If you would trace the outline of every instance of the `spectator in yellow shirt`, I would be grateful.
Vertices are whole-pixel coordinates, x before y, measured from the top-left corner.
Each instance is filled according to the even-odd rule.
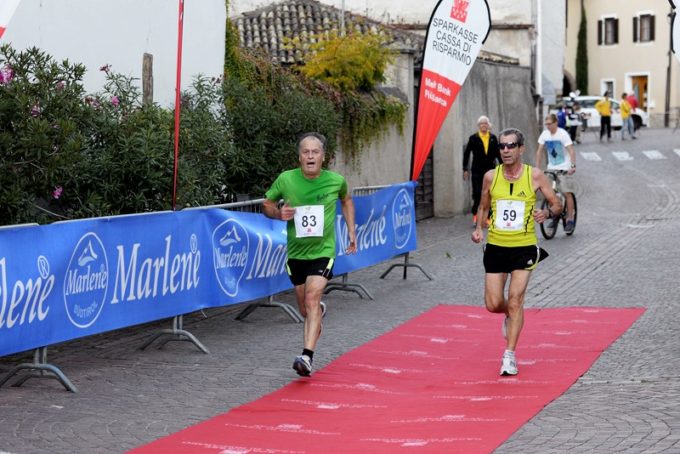
[[[631,105],[627,99],[627,93],[623,92],[620,104],[621,117],[622,117],[621,139],[625,141],[625,134],[627,128],[629,135],[632,139],[636,139],[634,128],[633,118],[631,114],[633,109]]]
[[[604,98],[595,104],[595,108],[600,115],[600,141],[602,141],[606,129],[607,136],[607,140],[611,142],[611,114],[612,106],[608,90],[603,94]]]

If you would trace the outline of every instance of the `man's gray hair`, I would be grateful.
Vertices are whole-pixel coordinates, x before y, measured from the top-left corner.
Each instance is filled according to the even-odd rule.
[[[515,135],[517,144],[520,146],[524,145],[524,135],[519,129],[513,128],[506,128],[499,133],[499,138],[511,135]]]
[[[493,126],[492,125],[488,117],[484,115],[483,115],[478,118],[477,123],[478,125],[483,122],[485,122],[489,124],[489,127]]]
[[[316,139],[321,143],[322,151],[325,152],[326,146],[327,141],[324,135],[316,132],[308,132],[303,134],[298,138],[297,147],[299,153],[302,142],[306,139],[312,137]]]

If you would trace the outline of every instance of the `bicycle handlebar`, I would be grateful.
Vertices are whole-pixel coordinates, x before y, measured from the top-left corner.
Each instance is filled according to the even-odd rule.
[[[556,176],[559,175],[567,175],[569,171],[565,170],[545,170],[543,174]]]

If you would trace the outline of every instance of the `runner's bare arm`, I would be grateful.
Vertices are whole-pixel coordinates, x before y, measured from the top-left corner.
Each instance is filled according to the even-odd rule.
[[[265,215],[266,216],[273,219],[277,219],[287,221],[293,218],[295,212],[295,208],[290,207],[286,202],[279,210],[277,202],[271,200],[265,199],[262,205],[262,210]]]
[[[548,178],[540,169],[533,167],[532,170],[532,177],[534,188],[541,191],[541,192],[550,205],[549,210],[534,210],[534,218],[536,222],[543,223],[544,221],[561,212],[563,208],[561,202],[557,197]]]
[[[535,162],[535,167],[540,169],[541,167],[542,158],[544,153],[544,145],[540,143],[536,151]]]
[[[357,249],[356,243],[355,222],[355,209],[352,197],[348,192],[345,198],[341,199],[341,207],[343,214],[344,218],[348,228],[349,244],[345,252],[348,254],[356,253]]]
[[[483,226],[486,226],[491,202],[490,189],[494,176],[496,170],[490,170],[484,174],[480,203],[477,214],[477,224],[471,238],[474,243],[479,243],[485,238],[482,230]]]

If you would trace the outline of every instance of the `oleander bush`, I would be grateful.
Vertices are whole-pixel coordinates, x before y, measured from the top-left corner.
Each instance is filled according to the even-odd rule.
[[[172,209],[174,162],[174,112],[154,104],[144,105],[133,79],[117,74],[108,65],[100,69],[106,73],[106,83],[102,92],[88,95],[83,87],[84,66],[66,61],[58,62],[35,47],[19,53],[6,44],[0,50],[0,220],[3,225],[31,222],[45,223],[60,220]],[[234,151],[233,140],[224,102],[222,81],[198,77],[183,98],[177,197],[176,207],[210,204],[233,200],[235,195],[226,181],[226,166]]]

